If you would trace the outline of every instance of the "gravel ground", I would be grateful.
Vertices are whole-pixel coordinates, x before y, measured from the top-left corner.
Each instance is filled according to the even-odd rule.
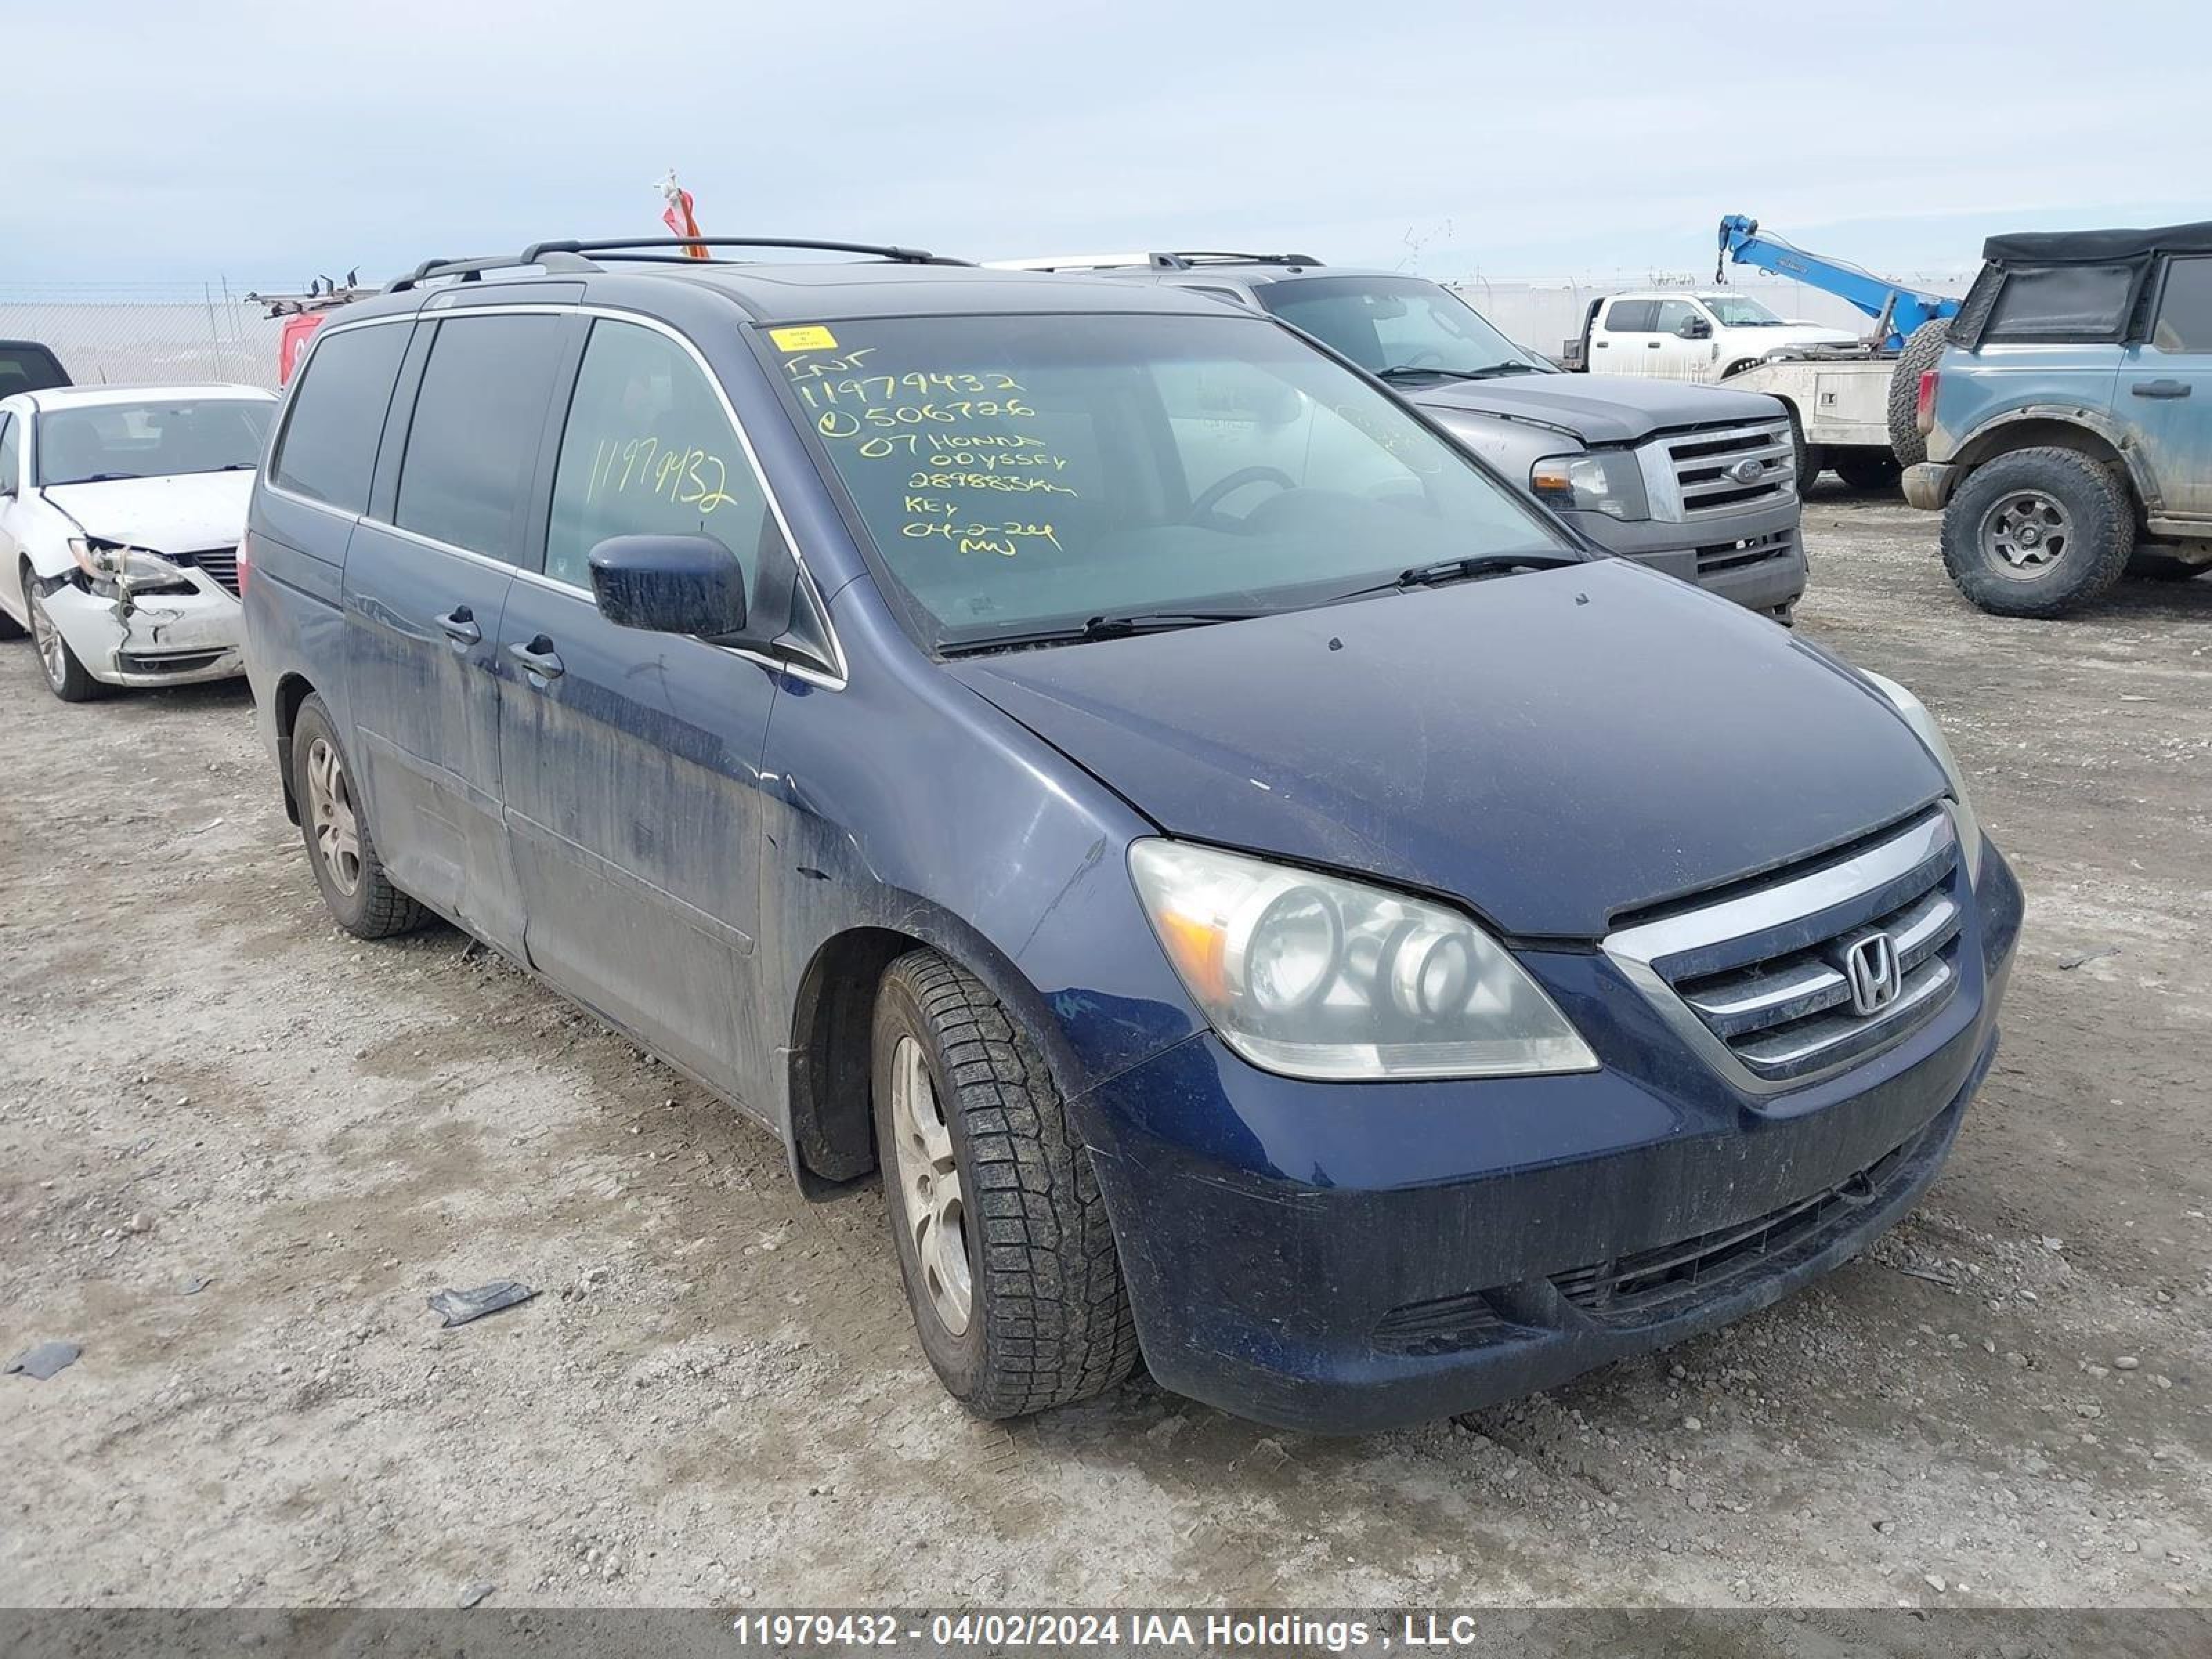
[[[27,645],[0,647],[0,1358],[52,1338],[84,1351],[53,1380],[0,1377],[0,1458],[12,1490],[0,1528],[0,1602],[448,1605],[489,1585],[492,1604],[1044,1601],[2172,1604],[2212,1602],[2212,1172],[2203,1074],[2212,1030],[2212,583],[2129,586],[2090,617],[2051,625],[1985,618],[1954,596],[1934,556],[1931,518],[1834,492],[1808,507],[1815,574],[1802,631],[1919,690],[1944,720],[2032,903],[1999,1059],[1947,1173],[1905,1226],[1820,1286],[1739,1326],[1510,1407],[1359,1442],[1309,1439],[1247,1425],[1136,1381],[1103,1401],[1006,1428],[970,1421],[941,1395],[913,1339],[873,1190],[816,1208],[799,1200],[769,1138],[518,973],[444,931],[366,946],[327,923],[237,685],[63,707],[44,693]],[[450,1331],[424,1305],[431,1291],[512,1275],[539,1290],[532,1303]]]

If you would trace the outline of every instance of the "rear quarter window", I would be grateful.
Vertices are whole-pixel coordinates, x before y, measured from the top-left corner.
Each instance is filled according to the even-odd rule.
[[[2008,271],[1993,304],[1982,337],[1993,341],[2117,340],[2124,331],[2132,306],[2140,267],[2130,264],[2021,268]]]
[[[290,492],[355,514],[365,511],[380,435],[410,329],[404,323],[355,326],[327,332],[319,340],[309,359],[269,469],[269,482]]]

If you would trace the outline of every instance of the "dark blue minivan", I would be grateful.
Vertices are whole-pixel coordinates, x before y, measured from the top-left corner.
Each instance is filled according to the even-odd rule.
[[[295,379],[255,491],[240,568],[258,713],[331,912],[368,938],[447,918],[771,1127],[810,1195],[880,1173],[920,1341],[950,1392],[979,1414],[1012,1416],[1097,1395],[1144,1363],[1164,1386],[1272,1424],[1342,1431],[1438,1416],[1544,1386],[1764,1306],[1844,1260],[1900,1217],[1939,1171],[1990,1060],[2022,902],[1927,711],[1909,694],[1711,594],[1595,552],[1376,382],[1279,323],[1176,289],[966,269],[900,250],[813,244],[853,262],[760,263],[573,241],[425,269],[331,317]]]

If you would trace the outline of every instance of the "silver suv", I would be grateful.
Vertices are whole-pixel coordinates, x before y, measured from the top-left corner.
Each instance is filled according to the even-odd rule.
[[[1185,252],[1083,256],[1006,262],[1007,267],[1112,276],[1188,289],[1283,319],[1396,389],[1473,451],[1611,552],[1650,565],[1788,623],[1808,581],[1790,425],[1785,406],[1767,395],[1638,376],[1566,374],[1511,342],[1449,289],[1416,276],[1327,267],[1306,255]]]

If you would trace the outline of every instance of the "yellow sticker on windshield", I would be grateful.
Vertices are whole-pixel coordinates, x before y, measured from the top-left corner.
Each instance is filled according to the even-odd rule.
[[[788,352],[836,349],[837,343],[830,330],[820,325],[806,325],[770,329],[770,338],[778,349]]]

